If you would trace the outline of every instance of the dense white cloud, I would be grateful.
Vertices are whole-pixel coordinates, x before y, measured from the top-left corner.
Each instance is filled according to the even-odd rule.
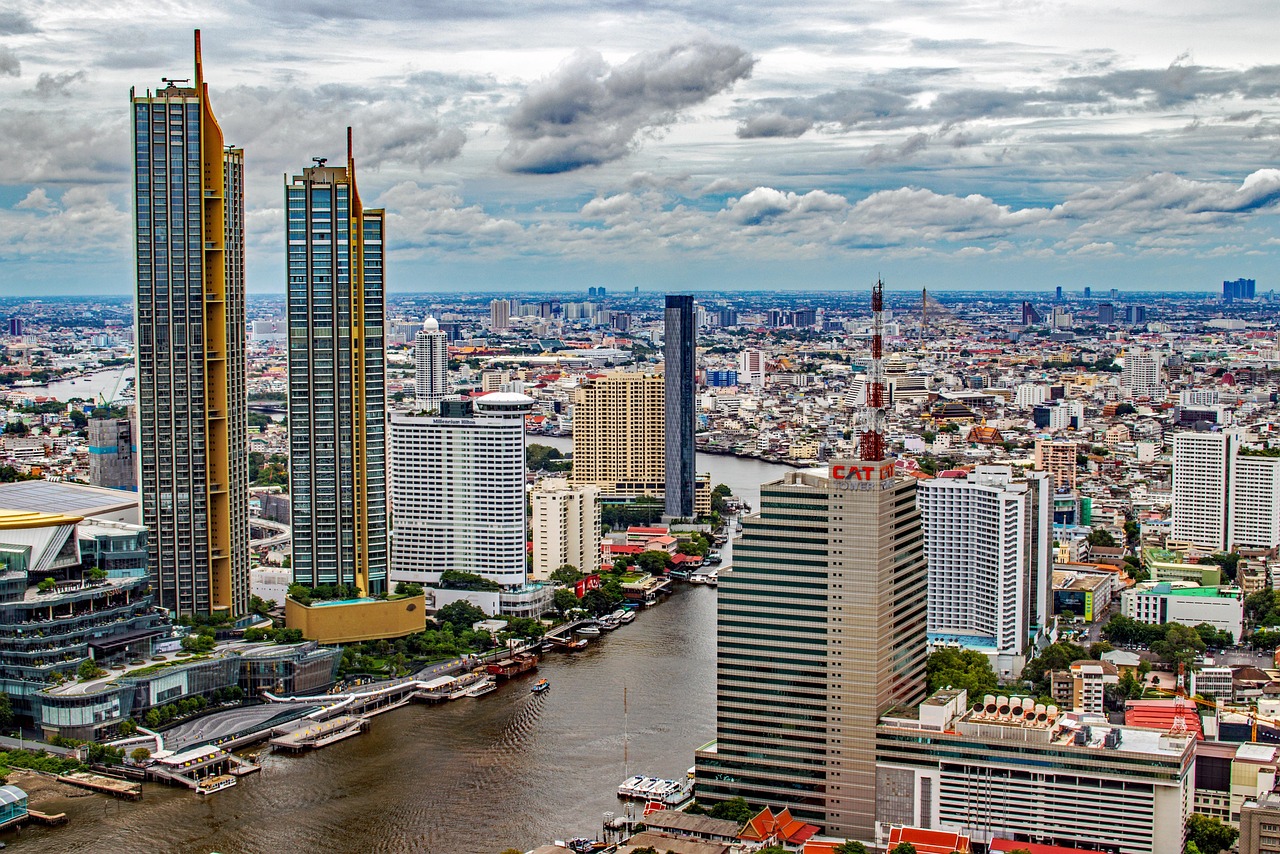
[[[1172,8],[1149,2],[1139,11],[1070,0],[1052,5],[916,0],[859,4],[798,0],[766,4],[559,0],[473,4],[392,0],[373,5],[237,0],[206,8],[172,3],[161,16],[137,1],[35,0],[0,12],[0,254],[9,280],[34,288],[47,261],[93,257],[114,270],[111,285],[126,290],[131,276],[129,89],[191,74],[191,29],[201,26],[212,104],[229,141],[246,149],[250,280],[258,289],[282,286],[282,179],[318,156],[341,158],[352,125],[362,194],[389,210],[393,285],[429,280],[429,267],[463,259],[506,280],[531,257],[551,284],[556,261],[647,269],[648,260],[802,263],[849,257],[945,258],[970,271],[992,258],[1068,264],[1073,258],[1179,258],[1280,260],[1280,171],[1263,168],[1280,154],[1280,74],[1266,22],[1275,16],[1269,0],[1230,0]]]

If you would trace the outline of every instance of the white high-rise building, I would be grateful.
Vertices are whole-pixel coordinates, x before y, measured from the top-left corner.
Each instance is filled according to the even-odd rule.
[[[1016,385],[1014,403],[1017,407],[1026,408],[1036,405],[1045,403],[1048,398],[1048,390],[1046,386],[1038,384],[1026,383]]]
[[[1125,352],[1121,380],[1122,387],[1128,389],[1133,398],[1145,397],[1155,399],[1162,399],[1165,395],[1165,390],[1161,380],[1161,374],[1164,358],[1159,351],[1134,348]]]
[[[1229,543],[1232,548],[1255,548],[1270,549],[1280,544],[1280,458],[1253,455],[1238,451],[1232,458],[1232,469],[1230,473]]]
[[[435,584],[447,568],[475,573],[512,588],[526,582],[525,419],[534,401],[523,394],[493,393],[468,401],[443,401],[441,418],[393,412],[390,421],[390,473],[393,516],[391,580]]]
[[[1174,435],[1173,442],[1172,490],[1172,517],[1171,540],[1211,551],[1221,551],[1227,547],[1228,525],[1229,462],[1235,453],[1238,439],[1231,433],[1184,432]]]
[[[590,483],[572,487],[566,478],[546,478],[531,493],[532,506],[533,580],[546,581],[553,572],[568,563],[586,574],[597,571],[600,560],[601,523],[600,488]]]
[[[922,516],[928,571],[928,631],[931,644],[954,645],[987,653],[998,674],[1011,677],[1021,671],[1030,640],[1046,627],[1051,601],[1051,480],[1047,472],[1031,472],[1016,478],[1008,466],[980,466],[971,474],[922,481],[917,487],[917,503]]]
[[[738,379],[739,385],[748,385],[754,387],[762,387],[765,383],[766,374],[764,353],[759,350],[748,349],[739,353],[738,360]]]
[[[448,392],[448,336],[439,329],[439,323],[428,315],[415,339],[415,398],[419,408],[428,411],[437,411]]]
[[[503,331],[508,329],[510,324],[511,311],[512,305],[510,301],[505,299],[496,299],[491,301],[490,306],[490,325],[492,330],[497,331]]]

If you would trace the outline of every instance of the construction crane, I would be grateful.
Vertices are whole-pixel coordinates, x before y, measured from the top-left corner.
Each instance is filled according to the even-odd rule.
[[[1214,709],[1216,713],[1221,710],[1217,703],[1198,698],[1187,694],[1180,684],[1177,689],[1172,691],[1158,688],[1148,688],[1149,691],[1173,697],[1180,701],[1184,701]],[[1260,721],[1280,729],[1280,719],[1261,716],[1257,714],[1256,710],[1251,709],[1241,712],[1250,721],[1251,733],[1250,742],[1257,742],[1258,725]]]

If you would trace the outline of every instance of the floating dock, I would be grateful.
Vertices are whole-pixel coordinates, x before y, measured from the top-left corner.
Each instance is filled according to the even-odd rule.
[[[127,780],[84,772],[73,772],[56,777],[57,781],[81,788],[110,795],[117,798],[134,801],[141,800],[142,796],[141,784]]]
[[[362,717],[342,715],[323,722],[313,722],[272,739],[269,743],[275,748],[293,752],[300,752],[313,749],[318,749],[359,734],[368,728],[369,722]]]

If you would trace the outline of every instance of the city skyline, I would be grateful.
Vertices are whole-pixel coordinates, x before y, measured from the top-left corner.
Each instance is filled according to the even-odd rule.
[[[903,3],[841,12],[812,4],[786,10],[595,8],[567,2],[451,14],[414,29],[415,9],[392,5],[342,19],[333,7],[302,22],[277,10],[237,3],[136,25],[128,7],[37,9],[0,15],[0,136],[16,154],[0,171],[1,251],[9,293],[125,292],[130,288],[128,129],[109,105],[123,87],[171,71],[197,25],[205,28],[207,65],[218,68],[214,90],[229,140],[246,150],[247,278],[251,292],[284,291],[283,216],[274,182],[301,157],[341,154],[340,132],[312,134],[309,128],[357,126],[368,145],[365,196],[387,209],[397,241],[393,292],[595,286],[668,289],[835,287],[876,275],[936,290],[984,285],[1213,290],[1225,279],[1252,278],[1276,257],[1280,171],[1271,168],[1280,95],[1263,28],[1245,25],[1267,15],[1261,2],[1237,2],[1200,10],[1146,10],[1141,36],[1117,10],[992,10],[974,1],[935,9]],[[278,50],[284,28],[305,36]]]

